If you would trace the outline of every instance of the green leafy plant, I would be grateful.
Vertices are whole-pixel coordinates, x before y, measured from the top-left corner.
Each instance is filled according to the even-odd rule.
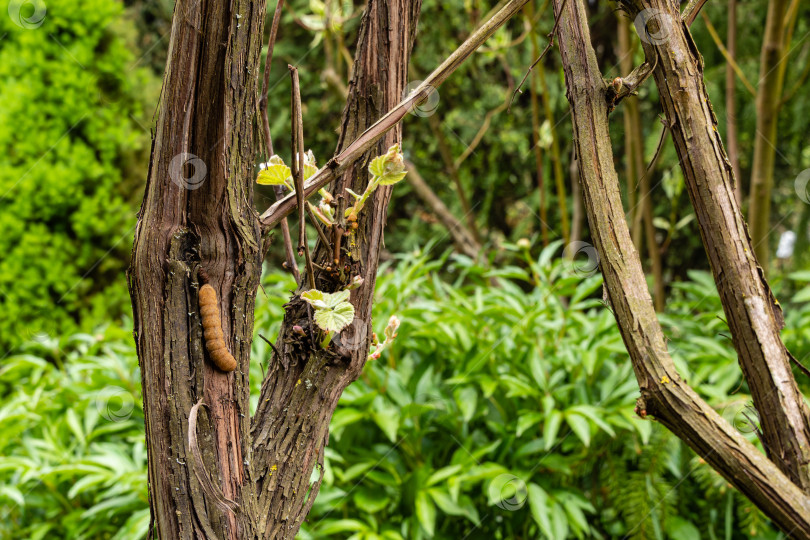
[[[397,312],[403,317],[388,319],[384,333],[386,361],[367,363],[362,376],[346,390],[330,426],[330,443],[324,450],[324,484],[300,536],[305,539],[336,538],[436,539],[471,538],[698,538],[779,538],[769,522],[707,465],[654,421],[640,419],[632,412],[638,390],[611,312],[600,302],[601,277],[581,277],[562,261],[559,242],[522,263],[491,270],[457,254],[431,255],[430,248],[398,256],[382,265],[375,294],[374,316]],[[149,521],[140,377],[129,326],[29,343],[0,369],[0,537],[142,539]],[[663,321],[672,340],[671,351],[682,374],[725,415],[730,403],[749,400],[728,344],[722,310],[710,275],[694,271],[691,280],[679,283]],[[287,293],[296,284],[289,274],[268,271],[255,313],[257,331],[269,336],[278,331]],[[806,303],[791,304],[792,345],[805,347],[810,318]],[[253,344],[250,382],[255,410],[264,359],[271,354],[270,346],[258,338]],[[312,300],[332,309],[348,299],[346,292]]]
[[[59,338],[44,339],[24,345],[20,353],[6,359],[0,369],[0,523],[0,538],[113,538],[119,540],[143,539],[148,531],[150,517],[147,496],[146,454],[139,368],[129,329],[109,327],[92,334],[80,334]]]
[[[334,332],[338,332],[353,322],[355,314],[354,306],[348,300],[350,293],[349,289],[333,293],[327,293],[317,290],[310,290],[301,294],[301,298],[311,305],[314,311],[313,318],[318,327],[326,333],[321,343],[322,347],[326,347],[331,340]]]
[[[400,150],[399,145],[395,144],[389,148],[386,154],[374,158],[370,164],[368,170],[372,177],[362,195],[360,195],[347,188],[347,192],[355,198],[355,203],[345,211],[345,216],[349,222],[357,221],[358,215],[362,210],[368,198],[379,186],[392,185],[398,183],[404,178],[406,174],[404,162],[404,157]]]

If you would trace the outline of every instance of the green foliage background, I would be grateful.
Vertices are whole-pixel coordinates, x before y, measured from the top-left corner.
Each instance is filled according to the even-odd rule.
[[[134,229],[134,216],[149,148],[148,120],[159,87],[152,74],[138,65],[133,30],[123,17],[123,5],[107,0],[91,0],[76,3],[69,0],[48,0],[46,15],[38,28],[22,28],[6,13],[16,5],[3,2],[0,20],[0,167],[0,302],[4,314],[0,323],[0,349],[12,348],[40,332],[55,334],[75,332],[84,320],[100,320],[127,312],[127,296],[121,280]],[[21,6],[23,18],[32,16],[34,6],[30,2]]]
[[[571,130],[559,61],[553,51],[543,62],[552,117],[541,119],[541,147],[551,244],[545,248],[539,234],[539,193],[535,174],[528,81],[508,112],[503,105],[532,60],[527,17],[516,17],[441,87],[434,116],[405,118],[405,154],[457,217],[465,213],[442,159],[438,141],[443,138],[455,160],[476,143],[457,171],[485,245],[477,261],[451,253],[448,233],[403,181],[392,198],[374,314],[378,333],[393,313],[403,320],[397,340],[346,392],[333,419],[322,490],[300,537],[369,539],[426,538],[779,538],[766,519],[676,438],[633,412],[638,389],[611,313],[601,301],[601,281],[582,258],[564,263],[551,156],[551,129],[556,130],[568,191],[565,202],[570,213]],[[0,2],[0,474],[0,538],[144,538],[149,524],[142,403],[124,274],[148,162],[149,131],[165,62],[172,3],[166,0],[47,0],[45,17],[30,29],[14,23],[7,1]],[[754,442],[749,404],[673,150],[668,142],[653,174],[653,202],[661,241],[671,236],[664,258],[668,303],[660,317],[681,375]],[[288,62],[300,67],[307,144],[323,162],[335,148],[340,117],[362,4],[346,1],[292,0],[286,8],[271,70],[270,118],[276,151],[289,162]],[[810,272],[805,248],[810,207],[797,197],[792,180],[810,165],[806,120],[809,6],[801,5],[785,87],[797,89],[780,114],[772,247],[784,229],[800,234],[796,254],[773,265],[771,282],[786,311],[785,344],[801,362],[810,359]],[[423,79],[494,7],[478,0],[425,1],[410,79]],[[255,331],[273,337],[293,283],[280,274],[281,249],[269,253]],[[739,6],[738,62],[749,81],[757,81],[766,1],[756,0]],[[590,3],[592,37],[606,77],[619,76],[613,3]],[[723,133],[725,129],[723,58],[699,18],[692,31],[706,64],[706,82]],[[756,121],[753,97],[737,86],[742,185],[746,191]],[[660,131],[656,87],[647,83],[640,92],[645,159],[652,159]],[[257,338],[251,368],[254,400],[270,350]],[[611,122],[617,167],[623,177],[624,140],[620,106]],[[547,2],[538,1],[534,31],[543,37],[553,24]],[[703,11],[725,36],[725,3],[708,3]],[[257,208],[262,209],[275,199],[268,187],[257,187]],[[24,18],[34,14],[34,3],[22,5]]]

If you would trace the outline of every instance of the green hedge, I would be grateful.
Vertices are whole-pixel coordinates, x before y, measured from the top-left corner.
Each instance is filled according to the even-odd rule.
[[[96,321],[119,314],[127,308],[126,290],[120,286],[135,223],[136,196],[140,195],[149,143],[148,120],[158,87],[155,78],[140,66],[132,45],[135,33],[124,21],[123,5],[113,0],[26,2],[15,0],[0,5],[0,140],[0,309],[0,351],[5,352],[37,334],[55,335],[75,332],[88,314]]]

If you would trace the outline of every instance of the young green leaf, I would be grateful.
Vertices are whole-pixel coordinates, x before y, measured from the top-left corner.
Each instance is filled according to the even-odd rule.
[[[350,295],[350,291],[345,290],[334,293],[326,293],[314,289],[302,293],[301,297],[311,305],[315,310],[313,317],[317,325],[323,330],[327,332],[336,332],[341,330],[353,322],[355,312],[353,306],[347,301]]]
[[[401,172],[393,172],[387,173],[379,177],[378,185],[392,185],[397,183],[405,177],[407,173],[405,170]]]
[[[387,154],[376,157],[373,159],[368,168],[370,174],[375,177],[382,177],[385,173],[385,168],[387,161]]]
[[[305,181],[309,179],[318,169],[314,155],[311,149],[305,153],[304,158],[303,176]]]
[[[419,521],[428,537],[432,537],[435,532],[435,525],[437,512],[433,502],[426,491],[419,491],[416,496],[416,513]]]
[[[257,183],[261,185],[279,185],[288,186],[288,182],[291,178],[291,171],[289,167],[285,165],[282,159],[279,156],[275,155],[269,159],[264,168],[259,173],[257,179]]]
[[[353,322],[355,312],[354,308],[349,302],[344,302],[332,308],[316,309],[313,316],[316,323],[323,330],[329,332],[338,332]]]

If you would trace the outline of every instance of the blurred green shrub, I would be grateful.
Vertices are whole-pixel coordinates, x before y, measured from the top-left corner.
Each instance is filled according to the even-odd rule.
[[[0,511],[0,539],[108,538],[126,540],[143,538],[148,530],[149,520],[145,446],[140,374],[130,332],[111,327],[95,335],[79,334],[60,339],[44,339],[22,346],[22,352],[4,361],[0,374]]]
[[[388,261],[381,270],[376,293],[374,329],[381,331],[392,313],[403,320],[397,338],[381,359],[369,362],[361,378],[347,389],[333,418],[321,492],[299,537],[368,539],[547,538],[635,538],[778,539],[764,516],[676,438],[651,420],[640,420],[632,411],[639,391],[611,312],[601,301],[601,279],[587,260],[564,261],[557,242],[535,258],[514,245],[526,264],[487,270],[460,256],[431,256],[429,247]],[[0,538],[143,538],[149,521],[140,376],[127,322],[124,327],[25,344],[0,370]],[[755,443],[755,415],[732,350],[713,282],[706,272],[693,272],[690,281],[678,284],[663,322],[681,375]],[[256,332],[274,339],[293,283],[288,274],[265,274],[256,312]],[[810,313],[803,288],[788,305],[786,339],[795,352],[807,356]],[[254,405],[271,350],[263,340],[255,339],[250,377]],[[796,282],[809,276],[798,274],[789,279]]]
[[[127,310],[126,289],[120,286],[134,230],[136,202],[143,179],[149,145],[148,122],[160,81],[140,66],[133,46],[134,30],[124,21],[122,3],[112,0],[59,0],[37,1],[7,0],[0,3],[0,155],[0,309],[5,314],[0,322],[0,356],[34,334],[61,335],[74,332],[83,326],[80,321],[88,315],[97,322]]]

